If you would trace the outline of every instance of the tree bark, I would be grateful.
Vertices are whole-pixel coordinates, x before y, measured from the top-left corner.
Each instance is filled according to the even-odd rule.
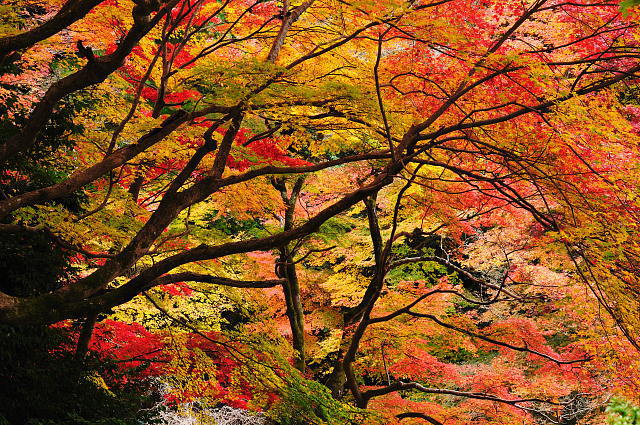
[[[97,320],[98,314],[92,314],[86,318],[82,326],[80,334],[78,340],[74,357],[75,361],[82,362],[87,355],[89,348],[89,344],[92,337],[94,328]]]
[[[11,36],[0,38],[0,64],[9,53],[22,49],[30,47],[39,42],[59,32],[75,22],[83,18],[96,6],[104,0],[69,0],[60,9],[56,15],[41,25],[24,32]]]
[[[279,262],[276,272],[281,273],[286,282],[283,285],[286,307],[286,314],[289,320],[290,326],[292,333],[292,345],[295,352],[294,367],[304,373],[305,367],[304,319],[304,313],[300,293],[300,287],[295,264],[293,257],[295,253],[287,243],[280,250]],[[285,206],[284,231],[288,231],[292,229],[294,224],[295,206],[302,188],[305,177],[300,175],[295,182],[290,195],[287,192],[286,183],[284,179],[273,179],[272,182],[275,188],[279,190]]]
[[[157,10],[158,5],[152,2],[141,2],[133,8],[132,14],[134,19],[134,23],[127,34],[120,42],[117,49],[113,53],[100,57],[95,57],[90,48],[84,47],[80,41],[78,47],[79,54],[87,59],[87,63],[78,71],[56,82],[50,86],[43,97],[35,106],[26,124],[21,128],[19,132],[0,145],[0,164],[17,154],[28,150],[36,141],[38,133],[45,125],[51,116],[58,102],[66,96],[95,84],[101,83],[112,73],[121,66],[125,59],[142,38],[154,27],[177,0],[173,0],[155,14],[151,19],[150,14]]]

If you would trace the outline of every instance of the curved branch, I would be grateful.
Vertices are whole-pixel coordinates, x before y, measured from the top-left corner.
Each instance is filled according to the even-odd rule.
[[[19,132],[0,145],[0,163],[13,156],[30,148],[36,141],[37,135],[49,119],[57,103],[66,96],[95,84],[101,83],[111,74],[120,67],[125,59],[140,40],[159,22],[178,0],[172,0],[158,10],[158,5],[152,2],[139,1],[132,11],[134,23],[113,53],[100,57],[94,57],[90,49],[83,46],[80,41],[78,45],[79,51],[88,59],[86,64],[78,71],[53,83],[36,105],[25,124]],[[149,16],[156,11],[153,17]]]
[[[578,96],[589,94],[607,88],[632,76],[640,70],[640,65],[635,65],[625,71],[621,70],[617,71],[618,75],[603,79],[576,90],[568,94],[564,95],[545,101],[544,99],[536,105],[526,106],[509,113],[499,116],[476,121],[463,123],[463,122],[440,128],[430,133],[424,134],[415,134],[416,140],[432,140],[446,134],[467,129],[483,127],[497,124],[505,122],[526,114],[533,113],[541,114],[548,113],[554,106]]]
[[[430,416],[423,413],[415,412],[408,412],[396,415],[396,417],[400,420],[408,418],[414,418],[423,419],[427,421],[433,425],[444,425],[439,421]]]
[[[66,179],[56,184],[21,194],[0,202],[0,218],[4,217],[11,212],[25,206],[41,203],[68,195],[99,178],[114,169],[124,164],[139,154],[162,140],[183,124],[200,115],[202,112],[189,114],[183,111],[178,111],[167,118],[159,126],[154,128],[138,139],[136,143],[119,149],[108,155],[101,161],[85,169],[74,172]],[[228,113],[232,108],[215,105],[203,109],[209,113]]]
[[[308,0],[288,11],[289,6],[289,2],[285,1],[282,10],[283,17],[281,26],[269,52],[267,58],[267,62],[275,63],[284,44],[285,39],[290,28],[311,5],[313,4],[314,0]]]
[[[187,281],[206,283],[223,286],[239,288],[269,288],[284,284],[285,279],[258,280],[239,280],[191,272],[182,272],[174,274],[165,275],[151,282],[150,287],[154,286]]]
[[[534,398],[526,399],[506,399],[491,394],[475,392],[470,392],[447,389],[426,387],[416,382],[397,382],[382,388],[369,390],[362,393],[362,395],[367,401],[372,398],[381,396],[398,391],[409,390],[416,390],[424,393],[433,394],[451,395],[453,396],[483,400],[492,401],[519,407],[519,404],[531,402],[544,403],[555,405],[562,405],[562,403],[553,402],[548,400]]]
[[[428,319],[436,323],[441,326],[469,336],[483,340],[492,344],[502,346],[516,351],[530,353],[544,358],[554,362],[557,364],[572,364],[590,361],[592,357],[565,361],[557,359],[551,356],[529,348],[525,346],[523,347],[517,346],[504,342],[499,341],[471,331],[443,322],[433,315],[415,312],[408,309],[405,313],[415,317]]]
[[[422,295],[404,307],[397,310],[387,315],[369,319],[369,323],[372,324],[379,323],[391,320],[394,318],[403,314],[409,314],[410,309],[432,295],[439,294],[453,294],[460,297],[470,303],[478,305],[490,305],[501,300],[496,299],[485,302],[469,298],[457,291],[453,290],[446,290],[436,289]]]
[[[39,42],[59,32],[73,23],[85,17],[92,9],[104,0],[68,0],[53,17],[41,25],[19,34],[0,38],[0,61],[9,53],[25,48],[30,47]]]
[[[392,262],[390,266],[390,270],[401,265],[419,262],[435,262],[450,268],[459,273],[472,282],[479,284],[504,293],[515,299],[521,299],[521,297],[502,287],[493,284],[482,279],[477,278],[471,273],[467,271],[448,260],[444,258],[436,256],[424,256],[422,257],[410,257]]]
[[[303,224],[288,231],[262,238],[227,243],[215,246],[202,245],[164,259],[145,270],[125,284],[110,291],[104,291],[104,286],[115,277],[119,276],[138,258],[145,252],[139,250],[159,232],[166,217],[157,218],[158,223],[147,223],[149,235],[143,231],[137,235],[128,247],[97,271],[74,284],[49,294],[44,294],[34,298],[19,298],[0,293],[0,323],[53,323],[66,318],[77,317],[86,317],[89,312],[100,312],[128,301],[143,291],[153,280],[183,264],[203,260],[213,259],[235,254],[256,251],[265,251],[273,249],[317,231],[326,220],[346,210],[393,181],[392,175],[401,167],[401,163],[392,163],[386,173],[379,176],[369,185],[349,193],[341,199],[323,210]],[[209,192],[201,193],[196,189],[194,193],[191,188],[174,196],[182,199],[164,200],[173,203],[163,215],[171,215],[191,201],[206,197]]]

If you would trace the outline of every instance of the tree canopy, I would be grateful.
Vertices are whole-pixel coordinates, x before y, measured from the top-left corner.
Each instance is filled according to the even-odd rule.
[[[28,351],[9,343],[0,377],[37,386],[37,377],[16,372],[21,361],[33,370],[43,357],[61,362],[87,385],[117,399],[128,413],[132,386],[161,385],[162,404],[180,412],[194,405],[262,412],[251,420],[288,424],[318,423],[451,424],[574,423],[602,418],[606,406],[623,420],[640,395],[640,32],[635,2],[602,1],[524,0],[316,0],[294,1],[234,0],[12,0],[0,5],[0,320],[8,340],[39,348]],[[52,411],[33,412],[15,407],[11,422],[51,419]],[[13,389],[0,394],[5,406],[18,406],[27,392]],[[97,421],[79,408],[75,420]]]

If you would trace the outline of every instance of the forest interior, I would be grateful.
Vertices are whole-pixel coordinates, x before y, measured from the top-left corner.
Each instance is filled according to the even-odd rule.
[[[543,425],[640,425],[640,0],[1,0],[0,5],[0,425],[98,424],[223,425]]]

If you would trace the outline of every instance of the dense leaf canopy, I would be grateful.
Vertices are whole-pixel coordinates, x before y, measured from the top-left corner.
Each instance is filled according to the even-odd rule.
[[[297,1],[231,0],[10,0],[0,5],[0,322],[8,342],[23,339],[33,350],[6,343],[0,378],[17,383],[0,395],[7,421],[56,420],[73,410],[73,422],[107,420],[109,413],[87,408],[81,398],[57,402],[61,409],[24,409],[24,400],[40,393],[36,377],[49,363],[69,390],[122,407],[122,423],[135,423],[136,408],[148,417],[154,394],[177,415],[226,408],[280,424],[414,423],[449,424],[575,423],[601,420],[611,397],[610,414],[623,419],[640,394],[640,33],[635,2],[602,1],[524,0],[313,0]]]

